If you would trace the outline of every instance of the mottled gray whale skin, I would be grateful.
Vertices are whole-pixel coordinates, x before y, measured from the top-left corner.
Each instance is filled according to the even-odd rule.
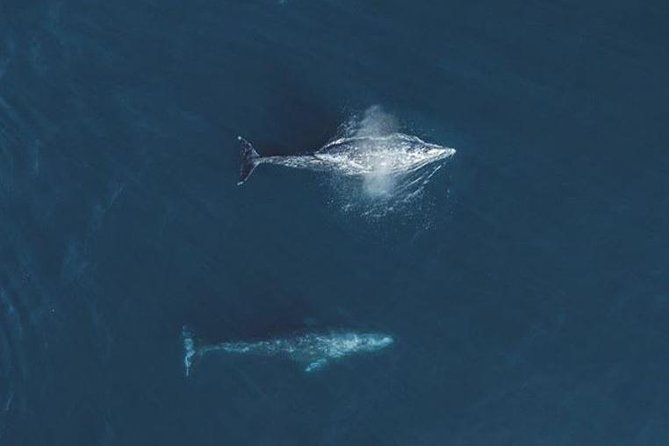
[[[242,354],[272,357],[283,357],[297,362],[303,366],[306,372],[311,372],[324,368],[331,360],[340,359],[355,354],[379,351],[391,345],[394,341],[393,337],[384,334],[372,333],[339,332],[325,333],[310,333],[290,337],[248,342],[226,342],[197,346],[191,332],[187,327],[183,327],[182,334],[184,349],[184,364],[186,376],[189,376],[194,360],[202,357],[208,353]]]
[[[243,184],[259,164],[273,164],[287,167],[307,169],[319,171],[331,171],[342,175],[353,176],[379,173],[393,175],[411,172],[427,165],[450,157],[456,153],[455,149],[426,142],[415,136],[398,133],[382,136],[359,136],[339,138],[312,152],[300,155],[280,156],[260,156],[250,143],[239,135],[238,139],[241,144],[241,165],[238,185]]]

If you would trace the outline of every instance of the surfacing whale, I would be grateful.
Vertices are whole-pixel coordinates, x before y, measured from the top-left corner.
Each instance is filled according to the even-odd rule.
[[[251,144],[239,135],[238,139],[241,144],[241,163],[239,185],[243,184],[258,165],[267,163],[289,167],[323,171],[332,171],[342,175],[355,176],[379,173],[393,175],[411,172],[432,163],[448,158],[455,154],[455,149],[426,142],[417,137],[400,133],[394,133],[382,136],[356,136],[340,138],[330,142],[316,151],[299,155],[277,156],[260,156]]]
[[[184,351],[184,364],[186,376],[190,375],[191,369],[195,360],[209,353],[243,354],[272,357],[283,357],[294,361],[303,366],[305,372],[312,372],[323,368],[332,360],[343,358],[355,354],[379,351],[391,345],[395,341],[391,336],[377,333],[336,332],[319,334],[311,333],[284,338],[246,342],[224,342],[216,344],[197,345],[192,333],[187,327],[183,327],[182,332]]]

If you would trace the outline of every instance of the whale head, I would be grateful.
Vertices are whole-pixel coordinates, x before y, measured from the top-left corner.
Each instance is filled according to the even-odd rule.
[[[338,337],[334,343],[341,353],[366,352],[371,352],[380,350],[385,348],[392,344],[394,340],[391,336],[382,334],[372,333],[352,333],[338,336]]]
[[[455,154],[456,150],[452,148],[441,146],[436,144],[426,143],[421,144],[417,144],[412,147],[412,151],[425,162],[430,163],[448,158]]]
[[[363,344],[364,348],[368,351],[374,351],[383,349],[389,346],[394,343],[394,339],[388,335],[371,334],[363,337]]]
[[[455,154],[455,149],[427,142],[415,136],[400,134],[394,134],[383,137],[376,138],[366,144],[373,148],[368,151],[367,162],[369,166],[369,171],[376,174],[380,173],[393,174],[414,170],[433,163],[447,159]]]

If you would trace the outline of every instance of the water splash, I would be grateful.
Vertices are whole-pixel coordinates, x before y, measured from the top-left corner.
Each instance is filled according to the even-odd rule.
[[[383,110],[381,106],[375,105],[366,110],[363,115],[359,120],[354,117],[351,123],[353,132],[351,136],[381,136],[393,133],[399,130],[399,124],[396,118]]]

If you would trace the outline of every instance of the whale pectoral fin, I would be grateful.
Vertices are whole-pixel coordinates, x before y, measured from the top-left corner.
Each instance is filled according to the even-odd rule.
[[[327,359],[320,359],[315,361],[308,364],[305,368],[305,372],[311,372],[319,370],[326,366],[328,362]]]

